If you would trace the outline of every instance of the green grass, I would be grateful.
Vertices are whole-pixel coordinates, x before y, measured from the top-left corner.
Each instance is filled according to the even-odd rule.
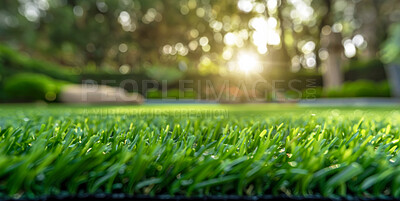
[[[187,106],[114,106],[96,107],[58,106],[6,105],[0,107],[0,197],[34,197],[44,195],[61,195],[87,193],[126,193],[132,195],[158,195],[163,194],[192,196],[203,195],[315,195],[332,196],[336,195],[375,196],[385,195],[400,197],[400,172],[399,137],[400,113],[392,108],[346,108],[332,109],[275,105]]]

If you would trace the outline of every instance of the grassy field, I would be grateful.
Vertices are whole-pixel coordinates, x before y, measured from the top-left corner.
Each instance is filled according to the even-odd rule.
[[[125,193],[131,195],[184,195],[188,196],[205,195],[316,195],[329,196],[338,195],[373,196],[384,195],[400,197],[400,169],[399,140],[400,112],[392,108],[342,108],[336,109],[273,105],[213,105],[181,106],[177,105],[161,106],[101,106],[92,107],[62,106],[2,105],[0,111],[0,197],[29,198],[44,195],[54,195],[110,193]]]

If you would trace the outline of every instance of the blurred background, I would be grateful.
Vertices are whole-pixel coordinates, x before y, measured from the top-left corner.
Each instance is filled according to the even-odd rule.
[[[117,87],[112,89],[123,89],[123,93],[140,93],[144,99],[204,99],[222,102],[281,101],[322,98],[355,97],[400,97],[400,1],[396,0],[189,0],[45,0],[1,0],[0,5],[0,102],[68,102],[74,91],[73,87],[88,82]]]

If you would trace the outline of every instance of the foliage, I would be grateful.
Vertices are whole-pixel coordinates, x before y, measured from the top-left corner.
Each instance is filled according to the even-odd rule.
[[[344,79],[347,81],[354,81],[362,79],[366,80],[377,81],[382,81],[387,79],[387,77],[384,63],[378,59],[369,59],[367,60],[351,60],[348,65],[344,66]]]
[[[390,97],[390,87],[388,82],[386,81],[380,83],[376,83],[371,81],[363,80],[359,80],[357,81],[344,83],[339,89],[331,89],[326,92],[325,93],[326,97]]]
[[[33,108],[28,105],[18,107],[2,106],[0,112],[0,150],[0,197],[10,196],[14,198],[25,197],[34,198],[43,195],[53,195],[109,193],[124,193],[136,195],[158,195],[163,194],[192,196],[197,195],[276,195],[280,194],[293,195],[315,195],[332,196],[336,195],[379,196],[383,195],[400,197],[399,182],[399,133],[400,116],[390,108],[369,109],[365,108],[320,109],[289,106],[264,105],[220,106],[160,106],[84,108],[59,106]]]
[[[39,60],[31,58],[6,46],[0,45],[0,71],[2,75],[9,76],[18,73],[37,73],[44,74],[50,77],[57,79],[68,81],[75,81],[75,78],[70,70],[50,62],[46,62]]]
[[[61,90],[62,86],[66,85],[68,83],[63,81],[55,80],[47,76],[41,74],[25,73],[20,73],[22,74],[17,74],[13,76],[6,79],[4,85],[4,91],[6,99],[10,100],[19,101],[33,101],[42,100],[51,102],[56,100],[57,96]]]
[[[162,81],[167,82],[169,83],[178,81],[180,79],[184,76],[184,73],[175,68],[159,66],[153,66],[149,67],[146,67],[145,72],[148,77],[152,79],[156,80],[160,82]]]
[[[334,88],[326,90],[323,90],[322,87],[307,88],[302,91],[302,98],[306,99],[321,98],[337,98],[342,97],[340,98],[359,97],[391,97],[391,91],[389,83],[386,81],[379,82],[375,82],[367,80],[359,80],[352,82],[345,82],[342,86],[338,88]]]
[[[323,91],[322,87],[318,86],[316,87],[303,89],[301,94],[301,98],[304,99],[310,99],[321,98],[323,95]],[[295,95],[294,98],[299,98],[298,95]],[[293,93],[292,91],[291,93]],[[290,92],[289,93],[290,95]]]
[[[381,51],[381,58],[384,63],[400,63],[400,23],[392,25],[389,31],[389,36],[386,42],[385,42]]]
[[[222,59],[222,53],[226,50],[234,55],[242,48],[256,50],[259,46],[263,50],[265,61],[284,64],[286,69],[291,59],[300,61],[313,56],[317,65],[308,66],[304,61],[299,63],[300,67],[317,68],[322,62],[316,55],[325,48],[321,43],[321,31],[326,26],[339,27],[344,38],[352,39],[357,32],[368,39],[367,35],[373,34],[379,44],[385,37],[384,31],[394,21],[392,13],[396,13],[400,5],[397,0],[373,1],[361,1],[329,0],[322,1],[316,0],[282,1],[272,0],[259,1],[249,0],[232,1],[186,0],[129,0],[101,1],[95,0],[77,1],[49,0],[43,1],[20,1],[6,0],[1,2],[0,41],[20,47],[29,52],[33,52],[43,58],[51,58],[61,63],[73,66],[89,66],[93,62],[96,69],[109,68],[116,70],[122,65],[128,65],[138,69],[148,64],[164,63],[173,66],[184,60],[189,60],[188,67],[194,69],[206,57],[216,64],[227,63],[231,59]],[[263,28],[274,27],[260,40],[252,43],[257,28],[250,21],[262,18],[269,21],[267,26],[261,24]],[[197,70],[214,73],[217,65],[203,65]],[[225,36],[240,37],[229,45],[225,43]],[[273,35],[276,40],[265,44]],[[368,49],[376,47],[369,41]],[[204,43],[199,45],[201,39],[207,38]],[[305,44],[312,48],[307,50]]]
[[[172,89],[168,90],[163,94],[164,93],[160,90],[154,89],[147,91],[146,96],[149,99],[196,99],[196,92],[192,90],[184,91],[182,91],[178,89]]]
[[[200,47],[188,53],[183,54],[165,55],[160,54],[160,50],[166,45],[174,47],[178,43],[188,51],[188,43],[192,41],[198,41],[200,37],[205,36],[209,37],[209,44],[214,46],[213,50],[219,51],[223,48],[221,42],[213,41],[214,31],[209,25],[212,19],[204,19],[217,10],[211,10],[214,6],[222,14],[217,17],[220,22],[224,16],[237,12],[236,2],[230,2],[221,1],[211,3],[207,1],[190,1],[194,5],[189,13],[181,14],[182,6],[187,5],[189,1],[163,0],[142,1],[144,0],[118,1],[104,1],[100,2],[96,0],[80,1],[62,1],[56,0],[52,2],[44,2],[46,8],[35,3],[29,4],[22,2],[8,1],[2,2],[1,13],[13,20],[11,26],[0,24],[0,32],[3,36],[0,40],[10,43],[20,44],[45,57],[56,58],[60,61],[69,65],[80,66],[85,66],[93,62],[98,69],[110,66],[115,69],[119,68],[122,63],[138,68],[150,64],[162,62],[166,64],[176,65],[179,61],[186,59],[179,58],[183,55],[195,61],[199,59],[203,53]],[[27,5],[37,9],[38,16],[34,19],[30,19],[26,12]],[[207,15],[199,18],[196,14],[197,7],[205,10]],[[189,32],[194,29],[198,30],[197,36],[193,38],[189,37]],[[128,47],[126,51],[120,51],[120,45]]]
[[[364,70],[372,68],[379,68],[383,67],[384,64],[378,59],[369,59],[367,60],[351,60],[346,66],[342,67],[347,71],[355,69],[360,70]]]

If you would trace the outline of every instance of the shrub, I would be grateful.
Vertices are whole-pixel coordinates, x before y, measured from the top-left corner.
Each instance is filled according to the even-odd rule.
[[[351,97],[390,97],[391,95],[389,82],[385,81],[378,83],[372,81],[366,80],[359,80],[357,81],[344,83],[341,87],[327,90],[323,91],[322,87],[313,88],[309,88],[302,91],[303,93],[302,98],[304,99],[319,98],[323,97],[328,98]]]
[[[51,102],[56,100],[57,95],[60,91],[62,86],[68,83],[56,80],[55,80],[45,75],[40,74],[28,73],[20,73],[22,74],[17,74],[5,80],[4,86],[4,90],[5,94],[7,100],[20,101],[33,101],[42,100]]]
[[[311,88],[308,88],[302,91],[302,98],[305,99],[310,99],[321,98],[323,94],[323,90],[322,87],[315,87]]]
[[[380,83],[376,83],[371,81],[363,80],[357,80],[359,81],[343,83],[343,86],[337,89],[333,89],[326,91],[324,95],[327,97],[390,97],[390,88],[388,82],[385,81]]]
[[[369,60],[351,60],[347,66],[344,66],[345,71],[344,76],[346,81],[368,80],[377,81],[382,81],[387,79],[385,68],[383,63],[378,59],[373,59]]]
[[[147,91],[146,96],[149,99],[161,99],[162,97],[162,91],[155,89],[151,89]]]
[[[152,79],[159,81],[166,81],[169,83],[175,82],[183,78],[184,74],[183,72],[177,69],[172,67],[160,66],[150,66],[145,69],[145,72],[146,76]]]
[[[147,91],[146,97],[149,99],[164,99],[162,98],[169,99],[194,99],[197,97],[197,93],[194,91],[182,91],[178,89],[172,89],[167,91],[165,95],[164,95],[162,91],[154,89]]]
[[[72,82],[77,82],[77,77],[73,75],[71,70],[58,65],[52,63],[39,60],[33,59],[27,56],[8,47],[0,45],[0,71],[2,75],[10,76],[19,73],[23,73],[27,72],[32,73],[37,73],[46,75],[55,79],[64,80]]]

